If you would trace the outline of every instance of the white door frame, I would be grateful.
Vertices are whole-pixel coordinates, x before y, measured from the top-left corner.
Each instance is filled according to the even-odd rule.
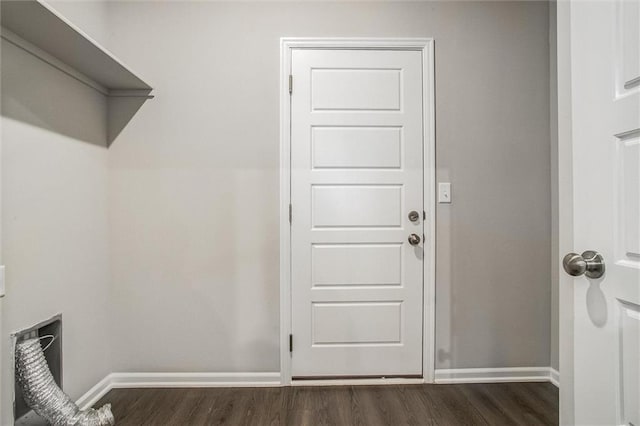
[[[289,336],[291,332],[291,232],[289,220],[289,210],[291,190],[290,107],[289,80],[292,49],[363,49],[386,50],[410,50],[422,52],[423,110],[423,149],[424,157],[423,208],[426,213],[425,228],[426,240],[424,245],[423,280],[423,377],[420,381],[430,383],[434,382],[435,356],[435,176],[435,149],[434,42],[433,38],[281,38],[280,45],[281,66],[280,71],[280,364],[281,384],[291,386],[291,355],[289,351]],[[323,384],[367,383],[400,383],[403,379],[358,379],[360,380],[319,381]],[[415,383],[415,378],[406,380]]]
[[[572,132],[571,51],[571,1],[557,1],[557,84],[558,132],[558,251],[559,257],[574,250],[573,219],[573,153]],[[574,353],[574,279],[565,273],[560,262],[558,266],[559,272],[558,294],[559,312],[558,320],[559,334],[558,346],[559,350],[559,419],[561,425],[574,425],[574,367],[573,363]]]

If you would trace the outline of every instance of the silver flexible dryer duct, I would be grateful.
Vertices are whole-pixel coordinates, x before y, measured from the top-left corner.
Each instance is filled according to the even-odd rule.
[[[47,364],[39,339],[26,339],[16,344],[16,371],[17,379],[21,387],[25,401],[35,412],[54,426],[113,426],[115,422],[109,403],[97,410],[92,408],[81,411],[78,407],[56,384]]]

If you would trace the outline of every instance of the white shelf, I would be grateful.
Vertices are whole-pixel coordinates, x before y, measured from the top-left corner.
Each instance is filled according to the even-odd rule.
[[[1,0],[0,5],[2,30],[1,34],[2,38],[35,55],[51,65],[108,96],[119,97],[143,97],[150,98],[152,87],[108,51],[52,8],[41,0],[21,0],[13,1]]]

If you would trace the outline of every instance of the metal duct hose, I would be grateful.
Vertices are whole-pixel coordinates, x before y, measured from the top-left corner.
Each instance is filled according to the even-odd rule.
[[[92,408],[81,411],[78,407],[56,384],[47,364],[39,339],[34,338],[22,341],[16,344],[16,371],[17,379],[21,387],[25,401],[35,412],[54,426],[113,426],[115,422],[109,403],[97,410]]]

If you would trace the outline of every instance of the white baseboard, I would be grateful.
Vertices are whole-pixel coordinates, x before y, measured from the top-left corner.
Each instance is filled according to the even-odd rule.
[[[435,383],[443,384],[460,383],[489,383],[512,382],[551,382],[555,384],[559,381],[555,379],[560,377],[556,372],[555,378],[550,367],[516,367],[514,368],[474,368],[452,369],[435,369]]]
[[[87,392],[83,395],[76,401],[76,405],[82,410],[84,410],[91,407],[107,393],[111,388],[111,382],[110,378],[111,374],[109,374],[94,386]]]
[[[264,373],[242,373],[111,373],[111,378],[112,388],[142,388],[149,387],[164,388],[187,387],[272,387],[281,385],[280,377],[280,373],[276,372]]]
[[[280,372],[254,373],[241,373],[112,373],[108,375],[77,400],[77,404],[82,410],[91,407],[109,391],[116,388],[150,388],[237,387],[275,387],[282,386]],[[522,367],[518,368],[476,368],[454,369],[435,369],[435,383],[441,384],[454,383],[487,383],[510,382],[543,382],[548,381],[559,387],[559,372],[551,367]],[[326,386],[347,384],[351,385],[396,384],[414,384],[423,383],[423,379],[346,379],[344,380],[299,380],[291,382],[293,386]]]
[[[272,387],[281,386],[281,377],[279,372],[257,373],[208,373],[112,373],[108,375],[85,394],[78,399],[76,403],[82,410],[91,407],[103,396],[112,389],[119,388],[159,388],[232,387]]]
[[[557,387],[559,388],[560,384],[560,376],[559,371],[551,367],[548,369],[550,370],[550,374],[549,381]]]

